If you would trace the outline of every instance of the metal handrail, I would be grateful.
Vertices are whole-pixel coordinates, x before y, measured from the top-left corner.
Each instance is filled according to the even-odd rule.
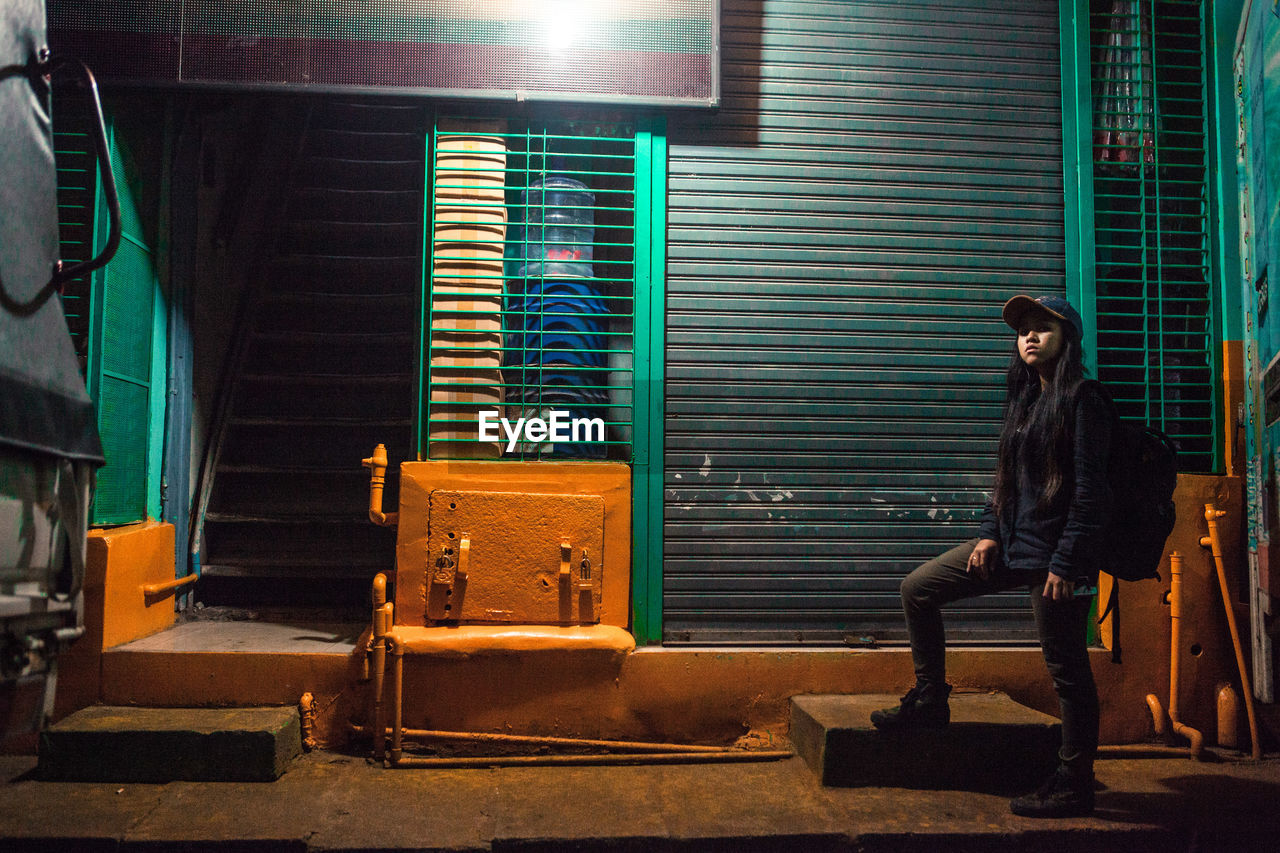
[[[97,163],[101,173],[103,194],[108,211],[108,235],[106,243],[96,257],[67,266],[59,259],[54,262],[51,278],[30,300],[18,304],[0,287],[0,303],[9,311],[20,316],[29,316],[39,311],[54,293],[62,294],[66,282],[89,273],[105,265],[114,257],[122,236],[121,212],[113,173],[96,79],[88,67],[81,61],[73,57],[50,58],[47,49],[42,49],[38,58],[24,65],[11,65],[0,68],[0,79],[18,75],[47,79],[66,66],[72,66],[78,73],[89,94],[94,116],[93,131]]]
[[[107,264],[116,253],[122,236],[121,211],[106,136],[105,124],[96,79],[87,65],[77,58],[64,56],[53,58],[35,65],[35,72],[48,77],[65,67],[70,66],[79,74],[82,84],[88,92],[93,111],[93,130],[95,149],[100,175],[102,191],[108,212],[108,234],[106,243],[96,257],[67,266],[60,260],[56,262],[54,273],[45,289],[61,293],[66,282],[87,274]]]

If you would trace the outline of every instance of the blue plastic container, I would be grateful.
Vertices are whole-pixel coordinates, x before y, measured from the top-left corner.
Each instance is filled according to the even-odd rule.
[[[592,227],[594,223],[595,196],[584,183],[561,175],[550,175],[534,182],[522,193],[525,214],[521,219],[530,226],[555,224],[559,225]]]
[[[552,175],[535,182],[522,193],[521,223],[508,237],[518,243],[517,253],[526,263],[517,275],[593,275],[594,214],[595,196],[582,182],[559,175]],[[554,270],[540,267],[546,261],[568,265]]]

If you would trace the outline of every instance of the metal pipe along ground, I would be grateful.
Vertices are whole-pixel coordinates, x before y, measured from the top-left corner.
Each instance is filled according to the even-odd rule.
[[[727,747],[671,743],[643,742],[527,735],[513,735],[494,733],[429,730],[405,728],[401,732],[406,737],[427,740],[520,745],[578,747],[625,750],[633,752],[656,753],[698,753],[717,754],[727,751]],[[362,726],[351,726],[352,731],[360,735],[368,730]]]
[[[792,757],[793,753],[786,751],[721,750],[714,752],[696,752],[584,755],[554,755],[486,757],[432,758],[407,757],[392,761],[391,766],[401,768],[484,768],[506,766],[587,765],[635,765],[757,762],[781,760]]]

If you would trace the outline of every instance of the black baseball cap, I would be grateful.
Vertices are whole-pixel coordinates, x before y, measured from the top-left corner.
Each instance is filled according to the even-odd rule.
[[[1083,322],[1078,312],[1064,297],[1056,295],[1044,295],[1037,297],[1018,295],[1006,301],[1002,311],[1002,317],[1009,326],[1016,330],[1028,313],[1035,311],[1045,313],[1068,324],[1075,332],[1077,339],[1083,338]]]

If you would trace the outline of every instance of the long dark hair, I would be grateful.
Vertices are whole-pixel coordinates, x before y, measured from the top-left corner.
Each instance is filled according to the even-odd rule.
[[[1062,323],[1063,349],[1053,365],[1052,379],[1042,391],[1039,373],[1021,359],[1015,339],[1014,350],[1007,371],[1007,393],[999,445],[993,500],[997,513],[1004,513],[1016,492],[1019,448],[1025,464],[1039,466],[1043,488],[1036,505],[1042,510],[1053,506],[1064,494],[1063,487],[1072,480],[1072,449],[1074,436],[1076,400],[1085,377],[1081,343],[1068,323]]]

